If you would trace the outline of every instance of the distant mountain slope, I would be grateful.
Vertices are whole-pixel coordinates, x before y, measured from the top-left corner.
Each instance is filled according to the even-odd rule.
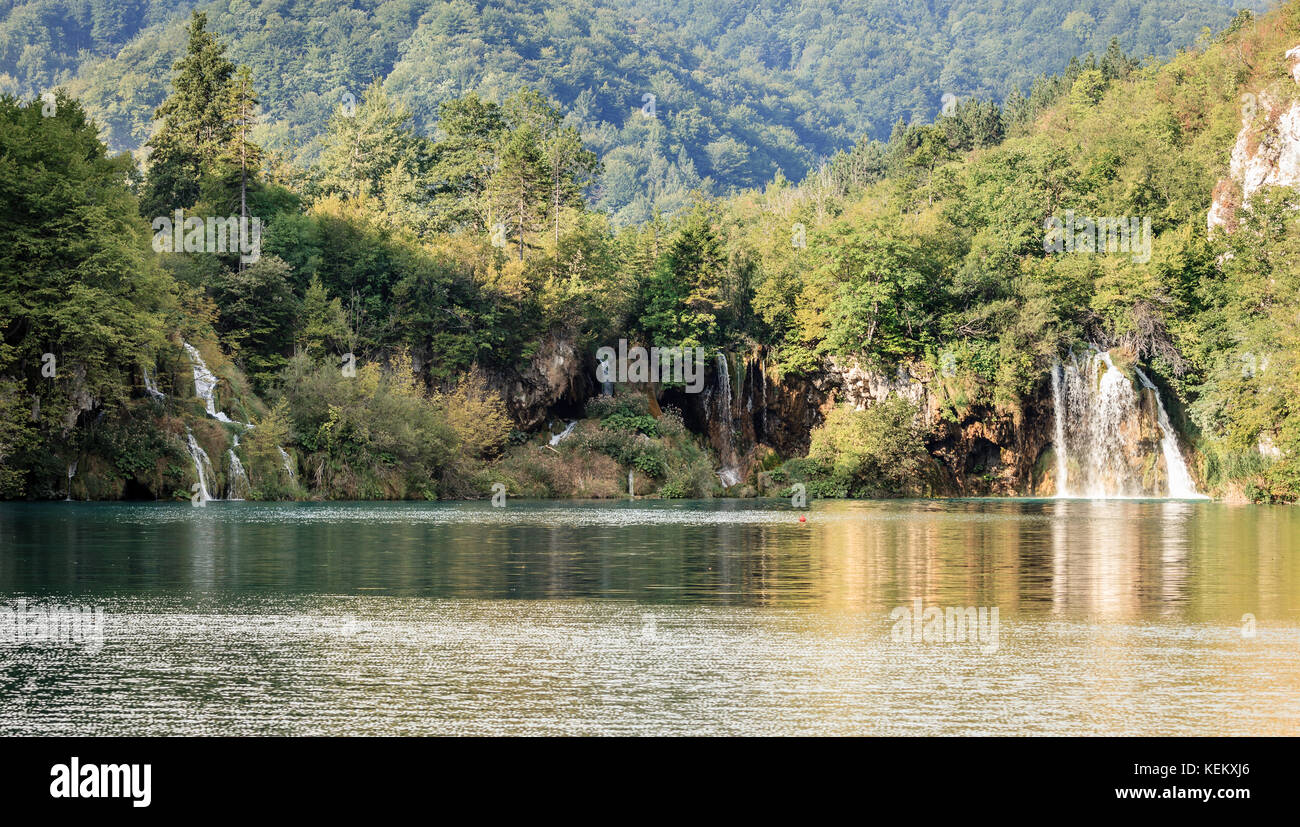
[[[810,166],[864,134],[885,138],[895,120],[931,117],[946,94],[1000,98],[1088,50],[1103,51],[1112,36],[1132,55],[1169,55],[1208,28],[1218,30],[1230,21],[1235,0],[1048,0],[826,0],[800,3],[793,0],[521,0],[517,2],[400,0],[219,0],[204,4],[214,29],[232,44],[231,56],[252,68],[266,116],[259,138],[269,147],[310,159],[325,121],[340,102],[379,77],[410,105],[421,128],[433,129],[439,102],[472,91],[496,99],[525,84],[558,99],[607,164],[595,201],[622,222],[646,219],[654,208],[673,209],[686,201],[692,188],[714,193],[760,184],[778,171],[800,179]],[[61,83],[84,100],[114,149],[136,149],[147,139],[153,109],[164,96],[191,3],[163,4],[155,0],[39,0],[29,3],[0,2],[0,91],[28,94]]]

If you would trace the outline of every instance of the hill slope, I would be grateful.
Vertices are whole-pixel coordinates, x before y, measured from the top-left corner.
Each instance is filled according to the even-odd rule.
[[[0,5],[0,91],[29,93],[66,83],[104,130],[111,150],[137,149],[147,137],[152,113],[165,94],[190,7],[204,8],[236,61],[249,65],[258,81],[266,120],[258,140],[295,158],[311,159],[330,112],[377,77],[407,102],[422,130],[433,129],[439,102],[474,92],[496,100],[527,84],[556,99],[607,166],[594,197],[620,224],[648,219],[653,208],[676,210],[694,189],[714,194],[761,184],[780,170],[790,180],[863,134],[883,140],[895,121],[932,118],[946,95],[1002,98],[1088,50],[1103,52],[1113,36],[1128,54],[1165,56],[1190,43],[1206,26],[1217,31],[1230,21],[1233,0],[1129,0],[1125,2],[997,0],[846,0],[806,3],[789,0],[694,2],[675,0],[530,0],[519,2],[358,0],[345,4],[315,0],[232,0],[164,5],[153,0],[41,0]],[[655,118],[645,117],[652,94]]]

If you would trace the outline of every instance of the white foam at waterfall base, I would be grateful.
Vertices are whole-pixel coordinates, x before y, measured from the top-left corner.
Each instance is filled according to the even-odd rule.
[[[191,430],[187,427],[186,431],[188,447],[192,458],[195,462],[196,472],[198,478],[200,501],[207,502],[215,499],[209,494],[208,479],[215,479],[215,474],[208,456],[202,447],[198,445]]]
[[[1160,446],[1167,482],[1165,491],[1147,491],[1138,472],[1148,460],[1139,450],[1141,427],[1141,398],[1128,377],[1115,366],[1109,354],[1096,349],[1082,361],[1072,356],[1069,364],[1054,367],[1052,379],[1055,424],[1054,437],[1057,459],[1057,497],[1103,499],[1163,496],[1182,499],[1201,498],[1188,471],[1158,390],[1140,370],[1135,371],[1141,385],[1153,394],[1157,408],[1157,422],[1162,436]]]
[[[208,369],[198,350],[188,343],[183,343],[192,363],[196,395],[204,401],[208,415],[225,423],[234,422],[227,415],[215,408],[214,392],[217,382],[215,375]]]

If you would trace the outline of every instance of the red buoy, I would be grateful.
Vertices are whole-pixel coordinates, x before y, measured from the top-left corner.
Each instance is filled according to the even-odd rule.
[[[799,521],[802,523],[806,522],[806,516],[802,515],[799,517]]]

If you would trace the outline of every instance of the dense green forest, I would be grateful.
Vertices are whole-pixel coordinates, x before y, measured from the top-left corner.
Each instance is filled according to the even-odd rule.
[[[446,96],[432,113],[417,113],[397,70],[358,91],[354,107],[321,102],[325,126],[305,164],[271,150],[269,135],[304,134],[263,103],[268,89],[312,74],[251,67],[202,13],[190,18],[147,135],[148,163],[111,153],[83,104],[71,95],[0,99],[0,458],[0,494],[22,498],[77,495],[189,497],[196,470],[190,435],[229,484],[237,435],[251,497],[482,497],[499,480],[515,495],[609,496],[626,489],[677,497],[718,493],[715,450],[679,394],[582,391],[569,373],[563,396],[529,398],[528,366],[580,363],[587,378],[595,348],[620,339],[667,347],[700,346],[718,357],[761,350],[774,394],[823,376],[829,358],[851,356],[873,370],[932,370],[931,392],[948,420],[1039,420],[1047,377],[1065,354],[1094,344],[1145,368],[1163,388],[1207,490],[1283,502],[1300,496],[1297,335],[1300,318],[1300,231],[1295,189],[1265,189],[1239,211],[1234,233],[1206,233],[1206,215],[1242,122],[1242,94],[1267,89],[1284,103],[1297,97],[1285,52],[1300,43],[1300,1],[1257,20],[1245,12],[1163,64],[1143,64],[1114,40],[1004,101],[963,99],[931,121],[896,122],[882,141],[866,136],[799,180],[764,167],[771,180],[721,199],[695,192],[680,209],[633,223],[616,220],[591,186],[620,157],[617,145],[593,146],[548,87]],[[798,454],[768,447],[747,469],[745,485],[802,480],[821,495],[926,493],[930,438],[902,399],[862,411],[832,408]],[[1052,255],[1044,241],[1044,219],[1065,212],[1151,219],[1152,255]],[[211,233],[160,243],[159,225],[181,218],[255,217],[262,225],[257,256],[210,249]],[[215,375],[214,409],[197,398],[189,343]],[[744,26],[699,14],[724,49]],[[570,439],[548,443],[547,419],[580,419]],[[1253,114],[1265,127],[1278,105]]]
[[[317,160],[331,114],[378,81],[411,115],[416,132],[432,137],[442,103],[472,94],[497,104],[523,89],[535,89],[555,105],[603,164],[587,191],[593,207],[607,211],[616,225],[639,223],[686,206],[695,191],[711,196],[762,185],[778,174],[797,181],[863,136],[885,141],[896,123],[930,120],[948,100],[1005,100],[1015,91],[1041,101],[1040,83],[1080,54],[1104,52],[1112,39],[1137,58],[1170,56],[1205,30],[1226,27],[1238,0],[1054,0],[1050,2],[843,0],[836,2],[669,2],[662,0],[530,0],[523,2],[359,0],[344,4],[306,0],[220,0],[200,5],[234,61],[252,70],[264,116],[254,131],[255,140],[279,161],[303,167]],[[0,91],[28,97],[65,85],[102,129],[110,151],[142,148],[152,132],[154,111],[168,93],[171,66],[186,48],[186,17],[195,3],[161,4],[140,0],[40,0],[0,5]]]

